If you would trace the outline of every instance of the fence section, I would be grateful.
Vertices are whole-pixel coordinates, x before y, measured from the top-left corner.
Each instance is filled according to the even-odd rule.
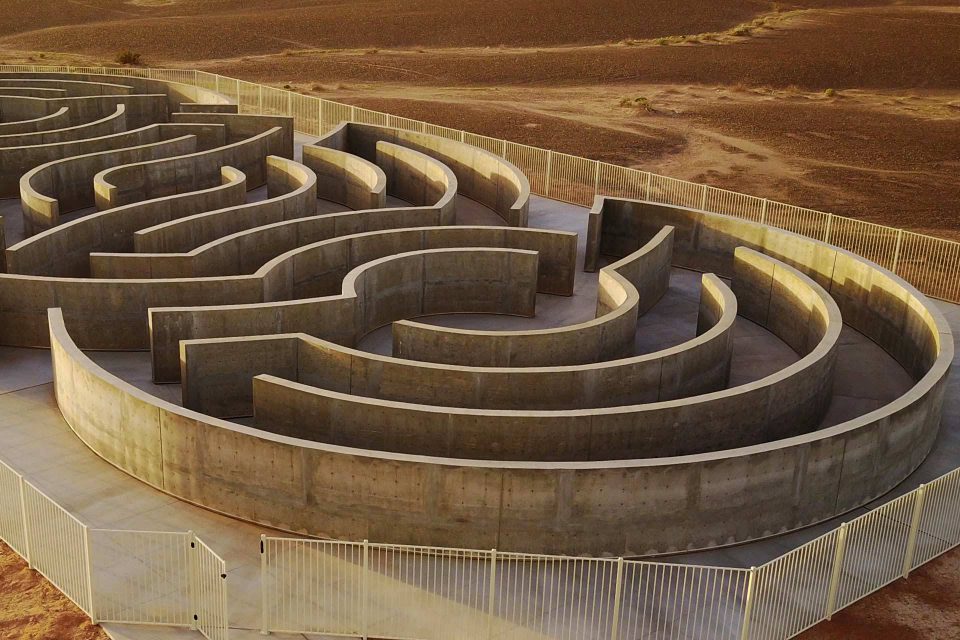
[[[317,633],[380,638],[429,640],[456,637],[480,640],[542,638],[605,640],[643,637],[740,638],[747,570],[606,559],[510,553],[491,551],[263,537],[261,541],[263,632]]]
[[[0,538],[70,599],[95,622],[183,626],[197,629],[210,640],[227,640],[228,628],[224,562],[192,533],[91,529],[6,464],[0,461]]]

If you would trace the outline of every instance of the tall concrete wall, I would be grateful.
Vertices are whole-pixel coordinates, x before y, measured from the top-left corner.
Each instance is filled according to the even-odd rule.
[[[225,166],[221,171],[221,184],[208,189],[150,200],[110,209],[85,216],[37,234],[6,250],[9,273],[74,277],[123,277],[122,272],[104,275],[98,267],[98,252],[111,251],[133,251],[133,230],[196,213],[244,203],[246,199],[246,181],[243,173]]]
[[[200,103],[181,103],[179,107],[179,112],[186,113],[214,113],[239,114],[239,105],[235,104],[222,104]]]
[[[169,114],[166,96],[162,94],[123,94],[121,95],[96,95],[50,98],[14,97],[0,96],[0,113],[5,121],[34,119],[46,114],[52,114],[64,107],[69,108],[65,126],[73,126],[99,120],[115,112],[117,105],[124,105],[128,125],[133,128],[169,121]],[[14,133],[1,130],[0,133]]]
[[[364,210],[385,207],[387,179],[382,169],[375,164],[353,155],[336,149],[312,146],[303,146],[303,163],[317,174],[317,197],[341,204],[355,210]]]
[[[283,151],[283,130],[276,127],[246,139],[212,149],[173,157],[166,157],[106,168],[100,171],[93,179],[96,205],[101,210],[141,201],[207,189],[217,185],[220,180],[220,169],[225,166],[234,167],[247,176],[247,189],[254,189],[266,183],[268,155],[277,155]]]
[[[152,397],[100,368],[75,347],[56,309],[51,311],[50,322],[57,399],[66,422],[95,452],[127,472],[175,496],[215,510],[282,529],[348,539],[377,539],[391,542],[555,553],[629,555],[672,552],[747,541],[814,524],[859,506],[892,488],[922,460],[936,436],[947,368],[952,358],[952,338],[942,317],[934,317],[927,330],[939,331],[939,358],[910,394],[872,414],[831,428],[769,444],[707,454],[660,459],[580,463],[487,462],[384,453],[326,445],[272,434],[206,416]]]
[[[99,120],[71,127],[31,133],[0,136],[0,149],[36,146],[64,143],[83,139],[100,137],[127,131],[125,109],[125,105],[117,105],[116,110],[111,114]]]
[[[182,155],[195,151],[197,144],[197,136],[185,135],[151,143],[66,158],[37,166],[22,176],[20,180],[20,190],[24,229],[26,237],[59,224],[61,214],[95,205],[93,179],[98,172],[109,167],[152,159]],[[157,138],[163,133],[158,130]]]
[[[64,107],[52,113],[32,119],[12,122],[0,122],[0,136],[23,134],[61,128],[69,126],[70,120],[70,115],[68,107]]]
[[[19,96],[43,98],[47,98],[66,97],[66,91],[61,89],[29,87],[12,87],[2,86],[5,84],[0,80],[0,96]]]
[[[129,85],[117,83],[118,78],[112,77],[112,82],[92,82],[73,80],[61,80],[28,78],[10,78],[4,74],[0,80],[0,84],[4,87],[47,87],[64,91],[67,96],[87,96],[133,94],[133,88]]]
[[[398,322],[394,327],[394,355],[408,359],[473,366],[534,367],[575,365],[628,357],[632,355],[637,322],[641,307],[645,312],[657,302],[668,289],[673,241],[673,227],[666,227],[643,246],[624,259],[603,269],[598,282],[598,298],[596,316],[592,320],[549,329],[521,331],[479,331],[450,328],[410,321]]]
[[[379,140],[376,145],[376,163],[385,172],[388,194],[416,206],[435,206],[440,212],[441,220],[444,225],[454,224],[456,220],[456,197],[458,189],[458,179],[447,166],[427,155],[408,148]]]
[[[349,346],[376,326],[366,330],[353,314],[325,316],[322,322],[316,317],[329,305],[320,297],[329,297],[339,289],[347,290],[349,277],[364,265],[403,252],[464,247],[464,270],[470,263],[470,257],[477,247],[489,246],[539,251],[541,270],[554,278],[556,271],[570,273],[574,270],[575,250],[567,249],[577,241],[574,234],[532,229],[515,230],[495,227],[423,227],[363,233],[316,242],[287,252],[264,264],[252,277],[264,279],[264,301],[269,303],[297,298],[296,303],[268,304],[238,308],[159,309],[151,310],[152,343],[154,380],[160,382],[175,381],[179,375],[178,342],[183,339],[240,335],[260,335],[279,332],[310,332]],[[457,311],[466,312],[491,308],[486,296],[500,295],[498,286],[489,289],[482,282],[476,283],[471,299],[457,299]],[[271,289],[272,282],[282,282],[283,289]],[[517,295],[527,296],[526,290],[518,288]],[[539,282],[540,276],[535,272],[533,281]]]
[[[277,222],[312,216],[316,213],[316,175],[307,167],[292,160],[270,155],[266,160],[268,200],[188,216],[178,220],[138,230],[134,235],[135,252],[146,254],[171,254],[188,252],[225,236]]]
[[[294,159],[294,122],[292,117],[247,114],[215,113],[172,113],[171,122],[181,123],[204,124],[220,124],[227,128],[227,143],[233,143],[248,139],[276,128],[280,128],[282,132],[280,144],[274,155],[290,159]]]
[[[733,292],[714,275],[704,274],[697,337],[662,351],[604,363],[565,367],[523,368],[469,367],[424,363],[368,353],[302,334],[192,340],[181,342],[180,357],[183,406],[214,416],[253,416],[252,378],[262,373],[341,393],[393,401],[453,407],[520,410],[573,410],[636,404],[681,398],[726,388],[728,379],[737,306]],[[282,432],[292,433],[294,416],[286,414],[281,421],[292,423]],[[277,425],[281,420],[263,419],[266,425]]]
[[[495,211],[509,226],[527,226],[530,193],[529,182],[523,173],[510,162],[484,150],[455,141],[435,136],[385,127],[355,123],[343,123],[323,137],[316,145],[350,152],[375,163],[377,142],[383,141],[407,147],[437,159],[452,171],[458,180],[459,193],[477,201]]]

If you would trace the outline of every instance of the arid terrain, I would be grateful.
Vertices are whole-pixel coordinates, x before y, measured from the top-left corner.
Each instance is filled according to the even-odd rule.
[[[138,52],[146,66],[195,68],[275,85],[388,112],[878,222],[960,240],[960,5],[957,0],[798,0],[791,2],[742,0],[316,0],[3,0],[0,15],[0,63],[112,65],[120,51]],[[960,558],[955,551],[806,634],[803,638],[960,638]],[[0,547],[0,638],[54,637],[86,640],[98,636],[51,586],[34,578]],[[63,622],[70,615],[78,626],[71,636]]]
[[[347,2],[327,0],[206,0],[80,0],[57,2],[5,0],[0,22],[0,61],[109,63],[123,50],[139,52],[145,65],[194,67],[292,88],[375,109],[752,193],[805,206],[960,239],[960,182],[960,7],[955,0],[810,0],[774,3],[757,0],[559,0],[548,5],[532,0],[384,0]]]
[[[0,542],[0,639],[5,640],[106,640],[107,636],[98,626],[92,625],[86,615],[58,590],[35,571],[31,571],[23,560],[7,546]]]

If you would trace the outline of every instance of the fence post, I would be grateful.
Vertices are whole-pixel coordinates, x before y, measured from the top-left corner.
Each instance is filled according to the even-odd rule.
[[[97,623],[96,611],[94,603],[93,580],[93,572],[91,546],[90,540],[89,529],[85,524],[83,527],[84,559],[86,569],[87,587],[87,598],[89,609],[88,614],[93,624]]]
[[[268,614],[268,597],[266,585],[267,568],[266,541],[267,536],[262,533],[260,537],[261,571],[260,585],[261,593],[261,624],[260,635],[269,635]]]
[[[362,543],[363,553],[363,561],[361,614],[361,636],[364,640],[368,640],[368,587],[369,565],[369,541],[365,538]]]
[[[594,193],[593,196],[596,197],[599,193],[600,163],[599,161],[594,161],[595,167]]]
[[[258,114],[263,116],[263,85],[258,83]]]
[[[551,181],[552,173],[553,151],[548,149],[547,160],[547,164],[545,180],[545,197],[549,197],[550,193]]]
[[[827,218],[824,241],[825,243],[829,243],[830,241],[831,230],[832,228],[833,214],[827,213]]]
[[[902,575],[904,579],[908,578],[912,567],[915,556],[920,525],[924,503],[926,488],[926,484],[920,484],[916,492],[916,497],[903,564]]]
[[[703,184],[702,187],[701,205],[700,208],[702,211],[706,211],[706,207],[708,192],[709,187],[705,184]]]
[[[236,90],[238,109],[238,114],[242,113],[242,102],[240,90],[240,79],[235,79]]]
[[[491,563],[489,575],[488,596],[488,603],[487,610],[488,616],[487,621],[488,623],[487,636],[488,640],[493,638],[493,625],[495,608],[496,592],[497,566],[497,551],[495,548],[491,550]]]
[[[351,105],[350,110],[351,115],[350,118],[351,121],[356,122],[356,106]]]
[[[193,78],[193,83],[195,87],[199,87],[199,79],[198,81],[199,76],[198,72],[195,68],[193,71],[193,75],[194,79]]]
[[[611,626],[611,640],[617,640],[619,633],[619,623],[621,604],[623,580],[624,561],[623,557],[619,557],[617,563],[617,568]]]
[[[750,623],[755,600],[756,588],[756,582],[757,568],[753,565],[749,571],[746,596],[745,594],[744,613],[740,636],[741,640],[748,640],[750,636]]]
[[[646,172],[646,178],[645,193],[644,200],[650,201],[652,188],[652,175],[650,172]]]
[[[29,520],[26,507],[25,488],[25,482],[22,475],[18,475],[18,480],[20,496],[20,502],[22,523],[24,534],[24,550],[29,568],[33,569],[30,539]]]
[[[848,523],[843,522],[838,531],[833,565],[826,606],[825,619],[830,620],[835,612],[844,557],[847,537]]]
[[[766,215],[768,207],[769,200],[767,198],[763,198],[760,216],[760,223],[765,224]]]
[[[903,236],[903,229],[897,229],[897,235],[894,256],[891,268],[892,272],[896,273],[898,266],[901,251]]]
[[[197,564],[197,553],[196,536],[192,530],[187,532],[187,540],[189,543],[189,554],[188,558],[189,568],[190,597],[191,613],[191,630],[197,630],[199,619],[199,570]]]
[[[287,91],[287,116],[294,117],[293,110],[293,102],[292,97],[293,93],[291,91]]]

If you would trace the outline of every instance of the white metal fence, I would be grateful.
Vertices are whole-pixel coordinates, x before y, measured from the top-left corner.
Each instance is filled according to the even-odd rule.
[[[760,567],[742,569],[606,558],[585,558],[428,547],[274,537],[261,537],[262,631],[321,634],[406,640],[439,640],[452,637],[480,640],[534,638],[627,640],[636,638],[778,640],[795,636],[960,543],[960,468],[855,519]]]
[[[71,600],[95,622],[184,626],[196,629],[212,640],[224,640],[228,637],[224,562],[192,533],[112,530],[90,528],[5,464],[0,461],[0,538]]]
[[[866,257],[897,273],[929,296],[960,303],[960,243],[704,185],[454,129],[210,73],[185,69],[167,69],[20,65],[4,65],[0,71],[17,72],[76,72],[141,77],[187,84],[214,91],[237,103],[241,113],[292,116],[296,131],[319,137],[344,120],[401,128],[445,137],[477,146],[510,160],[528,176],[534,194],[589,207],[595,195],[640,198],[657,202],[697,208],[761,222],[822,240]]]

